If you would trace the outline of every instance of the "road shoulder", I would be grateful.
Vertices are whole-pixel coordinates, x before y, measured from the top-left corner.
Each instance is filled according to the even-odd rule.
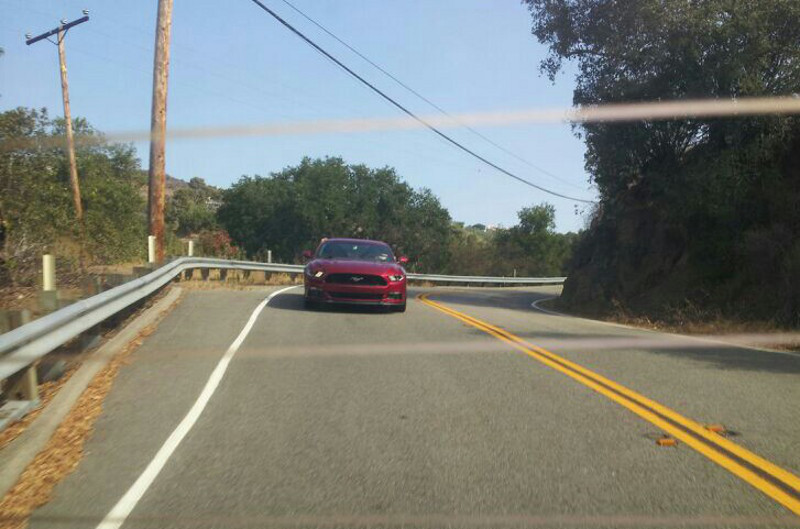
[[[18,481],[25,470],[44,447],[97,374],[118,354],[138,338],[145,329],[158,323],[183,294],[181,288],[174,288],[125,327],[118,333],[84,360],[82,364],[35,419],[23,432],[0,451],[0,497],[4,497]]]

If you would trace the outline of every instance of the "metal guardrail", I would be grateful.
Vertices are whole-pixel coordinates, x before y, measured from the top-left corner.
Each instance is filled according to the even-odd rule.
[[[480,276],[454,276],[450,275],[418,274],[408,273],[406,277],[410,280],[425,281],[439,283],[489,284],[504,285],[506,284],[525,285],[544,285],[561,284],[565,281],[566,277],[502,277]]]
[[[220,269],[291,273],[303,273],[304,265],[276,264],[194,257],[181,257],[141,277],[107,291],[77,302],[4,334],[0,335],[0,380],[5,379],[24,369],[43,356],[117,313],[161,288],[185,270],[196,269]],[[562,284],[565,278],[503,278],[493,277],[408,274],[408,279],[414,281],[427,281],[439,283],[479,284]]]

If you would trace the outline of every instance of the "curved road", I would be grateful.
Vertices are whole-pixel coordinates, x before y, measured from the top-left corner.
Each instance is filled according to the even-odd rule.
[[[585,383],[513,345],[509,335],[649,399],[701,424],[721,424],[731,431],[726,440],[774,465],[764,482],[783,471],[784,481],[800,475],[800,356],[747,349],[543,313],[530,304],[553,294],[554,289],[432,289],[411,291],[412,296],[428,292],[431,305],[415,298],[404,315],[361,310],[305,311],[299,288],[277,294],[265,305],[232,357],[229,348],[265,297],[273,291],[191,291],[142,345],[116,379],[78,469],[56,488],[54,500],[34,513],[31,528],[89,527],[159,528],[230,527],[798,527],[800,518],[775,498],[722,463],[681,441],[674,447],[656,446],[664,429]],[[202,410],[161,462],[157,473],[131,496],[131,489],[189,413],[227,352],[230,361]],[[107,516],[124,496],[125,516]],[[501,329],[487,332],[458,313]]]

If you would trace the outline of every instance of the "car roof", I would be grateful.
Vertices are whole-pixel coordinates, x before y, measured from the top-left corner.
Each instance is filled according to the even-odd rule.
[[[322,242],[337,242],[360,243],[373,243],[388,245],[389,244],[383,241],[366,239],[346,238],[329,238]]]

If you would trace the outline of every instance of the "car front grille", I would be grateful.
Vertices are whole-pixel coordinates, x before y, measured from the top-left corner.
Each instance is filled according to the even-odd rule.
[[[335,299],[369,300],[378,301],[382,300],[382,294],[360,293],[336,292],[329,292],[330,296]]]
[[[326,276],[326,283],[351,285],[358,286],[385,286],[387,283],[383,277],[375,275],[341,273],[340,273],[336,273]]]

